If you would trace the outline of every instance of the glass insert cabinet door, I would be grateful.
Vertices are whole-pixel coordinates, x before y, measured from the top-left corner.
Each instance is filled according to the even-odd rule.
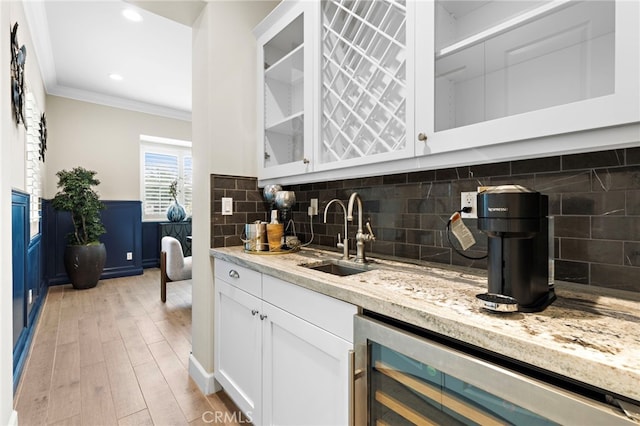
[[[312,97],[314,77],[313,58],[314,25],[313,20],[315,5],[311,2],[288,2],[275,9],[277,13],[270,15],[256,28],[258,47],[258,90],[260,102],[258,111],[261,122],[259,139],[263,144],[258,161],[262,178],[276,177],[307,172],[310,168],[313,121],[311,117],[313,109]]]
[[[370,348],[370,372],[371,384],[370,403],[372,424],[406,425],[417,424],[462,425],[554,425],[558,424],[516,404],[470,384],[430,365],[412,359],[383,345],[373,342]]]
[[[416,72],[417,100],[416,120],[418,129],[424,128],[428,134],[433,152],[546,136],[640,121],[638,72],[639,66],[638,2],[607,0],[575,1],[518,1],[508,0],[478,1],[436,0],[432,2],[418,2],[417,19],[432,17],[434,24],[432,31],[417,26],[416,55],[422,63]]]
[[[576,424],[613,425],[635,424],[618,409],[577,393],[578,386],[574,383],[566,388],[539,380],[539,373],[534,377],[499,365],[466,352],[459,348],[453,348],[392,324],[364,315],[356,315],[354,323],[354,337],[355,352],[353,388],[354,392],[354,423],[373,425],[540,425]]]
[[[505,1],[483,2],[440,1],[436,1],[435,98],[436,131],[459,127],[475,123],[611,94],[614,90],[615,20],[615,1],[557,2]]]

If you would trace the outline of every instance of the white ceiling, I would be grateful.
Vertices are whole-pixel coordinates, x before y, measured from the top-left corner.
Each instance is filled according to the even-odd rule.
[[[191,72],[192,66],[191,25],[206,3],[198,0],[164,1],[76,0],[29,0],[24,3],[28,22],[33,38],[47,93],[60,96],[176,118],[191,120]],[[123,18],[122,11],[128,8],[136,9],[143,18],[141,22],[133,22]],[[123,81],[114,81],[108,77],[113,73],[122,75]]]

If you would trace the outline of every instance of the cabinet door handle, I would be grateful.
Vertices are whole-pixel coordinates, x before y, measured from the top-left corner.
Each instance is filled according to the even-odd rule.
[[[419,135],[417,136],[419,141],[423,141],[423,142],[427,140],[427,136],[426,134],[421,132],[421,133],[417,134]]]
[[[256,314],[258,314],[259,311],[257,310],[252,310],[251,313],[254,317]]]
[[[239,273],[235,270],[231,269],[228,274],[230,276],[228,277],[234,278],[236,279],[240,277]]]
[[[267,315],[260,314],[260,319],[263,320],[267,318]]]
[[[303,161],[304,164],[309,164],[310,162],[310,160],[306,158],[304,158]]]

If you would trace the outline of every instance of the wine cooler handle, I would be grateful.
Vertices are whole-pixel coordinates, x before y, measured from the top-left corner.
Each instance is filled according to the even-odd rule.
[[[348,414],[349,418],[349,426],[355,426],[355,414],[356,394],[355,389],[356,385],[356,381],[363,376],[363,370],[361,369],[356,370],[355,366],[356,364],[356,352],[353,350],[348,350],[348,357],[349,381],[348,388],[349,410]]]

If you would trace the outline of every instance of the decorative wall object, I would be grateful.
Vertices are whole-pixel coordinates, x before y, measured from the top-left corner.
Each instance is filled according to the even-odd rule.
[[[18,124],[23,123],[26,130],[26,123],[24,119],[24,67],[26,59],[26,48],[24,45],[20,46],[17,39],[17,35],[18,23],[15,23],[11,31],[10,37],[11,41],[11,75],[12,97],[12,102],[15,120]]]
[[[42,113],[40,120],[40,128],[39,133],[40,131],[39,141],[40,139],[39,156],[40,159],[43,163],[45,160],[45,152],[47,148],[46,141],[47,143],[47,129],[46,118],[45,113]]]

